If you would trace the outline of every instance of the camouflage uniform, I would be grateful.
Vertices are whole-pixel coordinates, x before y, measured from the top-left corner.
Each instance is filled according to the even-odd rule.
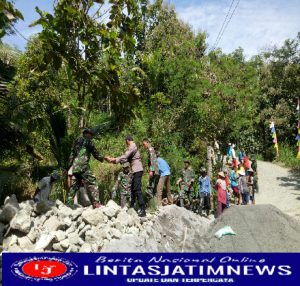
[[[252,168],[254,172],[253,176],[254,178],[254,182],[253,186],[254,192],[257,192],[258,194],[259,190],[258,182],[257,169],[257,162],[255,157],[253,156],[251,156],[251,162],[252,160],[251,167]]]
[[[89,165],[89,161],[92,154],[94,158],[102,162],[103,160],[103,156],[99,154],[93,143],[91,139],[85,137],[81,137],[75,141],[71,154],[69,158],[69,168],[73,167],[72,168],[72,172],[75,179],[74,179],[68,195],[67,203],[70,205],[74,205],[74,198],[76,194],[79,190],[82,183],[84,183],[91,201],[94,207],[99,203],[99,192],[97,183],[96,178],[90,169]]]
[[[180,183],[180,189],[179,194],[180,200],[180,204],[183,208],[184,204],[184,200],[188,200],[190,206],[192,204],[194,197],[195,194],[194,193],[193,185],[195,177],[195,175],[194,170],[190,167],[186,169],[183,169],[181,172],[181,177],[182,181]]]
[[[121,206],[122,208],[126,206],[130,201],[131,195],[132,175],[131,171],[130,173],[124,173],[122,170],[118,175],[117,181],[114,187],[113,188],[113,198],[117,197],[120,198]]]
[[[151,171],[153,172],[153,176],[149,178],[149,184],[148,182],[147,192],[149,195],[149,196],[153,197],[154,195],[155,190],[156,190],[159,178],[159,170],[158,166],[156,153],[154,148],[152,147],[151,146],[148,150],[148,162],[149,172]]]

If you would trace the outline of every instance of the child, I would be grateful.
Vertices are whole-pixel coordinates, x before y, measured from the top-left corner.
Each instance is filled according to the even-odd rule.
[[[231,187],[233,191],[234,199],[234,203],[235,205],[239,205],[240,203],[240,194],[238,186],[237,175],[236,173],[237,169],[233,168],[232,167],[231,176],[230,174]]]
[[[249,168],[250,170],[251,165],[250,161],[247,155],[245,155],[244,158],[244,167],[246,171],[246,175],[248,171]]]
[[[130,201],[131,194],[132,174],[130,171],[130,165],[128,162],[123,164],[123,171],[122,171],[118,174],[118,178],[116,183],[114,187],[113,188],[112,198],[114,199],[118,196],[120,199],[120,203],[122,208],[124,208]]]
[[[254,182],[254,173],[253,169],[250,168],[248,171],[247,182],[249,192],[250,200],[252,204],[255,204],[255,199]]]
[[[238,184],[240,192],[242,196],[242,204],[244,205],[248,205],[249,201],[249,191],[247,183],[247,177],[245,176],[245,172],[244,172],[240,170],[238,173],[240,175],[239,177]]]
[[[230,204],[230,178],[229,180],[227,169],[223,169],[223,171],[225,175],[226,191],[227,191],[226,196],[226,208],[229,208]]]

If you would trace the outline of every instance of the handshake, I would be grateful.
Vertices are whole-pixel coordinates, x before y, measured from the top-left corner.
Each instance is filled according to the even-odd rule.
[[[111,157],[107,156],[105,156],[104,159],[106,161],[109,163],[115,163],[116,165],[116,158]]]

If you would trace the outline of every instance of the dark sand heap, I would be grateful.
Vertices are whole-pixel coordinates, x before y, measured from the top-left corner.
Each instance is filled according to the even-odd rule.
[[[300,224],[293,218],[287,215],[272,205],[255,205],[253,206],[240,206],[232,207],[225,211],[223,215],[212,223],[205,239],[207,244],[204,248],[209,252],[300,252]],[[215,232],[226,225],[230,226],[237,235],[231,235],[225,236],[220,239],[214,237]]]

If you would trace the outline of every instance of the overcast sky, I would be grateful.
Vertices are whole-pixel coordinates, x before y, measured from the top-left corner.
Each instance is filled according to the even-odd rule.
[[[231,52],[240,46],[244,49],[247,56],[253,55],[257,53],[262,49],[275,45],[280,45],[288,38],[295,38],[300,29],[300,0],[240,0],[236,10],[224,33],[219,45],[225,53]],[[195,31],[203,30],[207,32],[209,36],[208,41],[209,45],[213,45],[220,30],[232,0],[169,0],[165,1],[174,5],[180,18],[189,23]],[[39,31],[39,27],[29,28],[28,25],[39,17],[34,9],[37,5],[41,10],[52,11],[53,0],[15,0],[16,7],[23,13],[25,20],[17,23],[16,27],[26,38]],[[26,45],[26,41],[17,35],[4,37],[4,42],[15,45],[21,49]],[[239,0],[234,0],[233,8]]]

